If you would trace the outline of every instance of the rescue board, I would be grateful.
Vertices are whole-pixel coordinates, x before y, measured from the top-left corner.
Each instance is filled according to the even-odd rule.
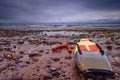
[[[99,45],[94,42],[90,40],[85,38],[86,39],[80,39],[80,41],[76,44],[74,53],[75,57],[75,62],[76,60],[77,65],[82,72],[89,73],[95,73],[95,74],[97,73],[107,75],[113,75],[114,73],[111,65],[107,57],[104,53],[104,52],[99,46]]]

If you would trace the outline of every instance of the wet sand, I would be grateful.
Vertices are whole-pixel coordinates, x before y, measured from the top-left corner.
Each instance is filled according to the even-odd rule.
[[[81,78],[79,74],[78,75],[78,70],[75,66],[74,55],[74,48],[76,43],[82,38],[88,38],[94,41],[99,44],[101,48],[105,51],[105,53],[109,59],[112,65],[113,69],[116,74],[116,75],[115,79],[110,79],[113,80],[119,80],[120,78],[120,31],[118,30],[104,30],[100,29],[102,30],[64,30],[63,31],[59,30],[41,31],[43,30],[0,30],[0,80],[47,80],[81,80]],[[66,44],[66,43],[70,44],[72,48],[72,52],[71,54],[69,53],[68,52],[66,48],[60,49],[56,51],[52,51],[51,48],[61,44]]]

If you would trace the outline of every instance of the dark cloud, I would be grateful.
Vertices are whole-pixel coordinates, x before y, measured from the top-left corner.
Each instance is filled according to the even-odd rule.
[[[83,3],[86,8],[98,10],[120,10],[120,0],[84,0]]]
[[[116,19],[120,19],[120,0],[0,0],[0,21],[8,21],[12,22],[16,21],[21,22],[43,22],[66,21],[83,21],[95,19],[95,20],[99,19],[103,19],[105,18],[110,19],[108,18]]]

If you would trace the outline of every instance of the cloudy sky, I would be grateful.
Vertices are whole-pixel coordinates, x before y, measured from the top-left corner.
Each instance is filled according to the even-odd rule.
[[[0,0],[0,22],[80,22],[93,21],[97,20],[98,21],[115,21],[120,20],[120,0]]]

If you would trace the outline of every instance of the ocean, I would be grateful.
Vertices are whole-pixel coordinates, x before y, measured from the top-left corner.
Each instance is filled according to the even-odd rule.
[[[51,30],[56,29],[54,30],[58,29],[56,30],[67,29],[88,29],[86,28],[93,29],[100,29],[98,28],[107,29],[120,29],[120,24],[118,23],[35,23],[37,24],[33,23],[23,23],[25,24],[21,23],[23,24],[18,23],[20,24],[16,23],[12,23],[14,24],[8,23],[0,23],[0,29],[21,29],[28,30],[26,29],[40,30]]]

